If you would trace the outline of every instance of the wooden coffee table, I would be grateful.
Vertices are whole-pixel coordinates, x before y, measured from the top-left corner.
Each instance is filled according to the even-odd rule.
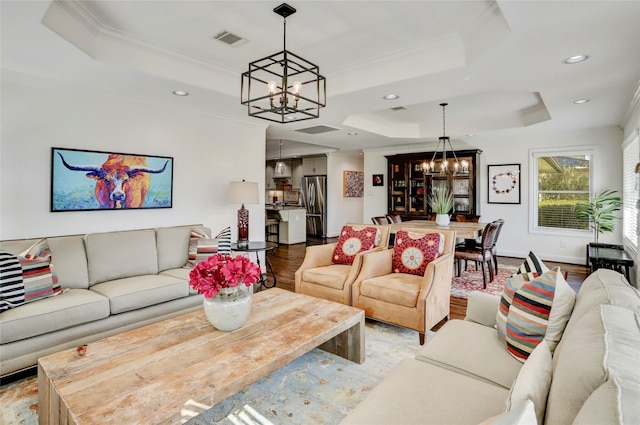
[[[254,293],[252,311],[245,326],[233,332],[220,332],[209,323],[201,310],[90,343],[82,356],[82,350],[73,349],[40,358],[38,362],[39,424],[178,424],[191,417],[195,405],[210,407],[317,347],[359,363],[364,362],[364,310],[276,288]]]

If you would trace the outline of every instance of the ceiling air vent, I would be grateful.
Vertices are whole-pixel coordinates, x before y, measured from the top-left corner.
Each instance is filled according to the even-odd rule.
[[[400,111],[407,110],[407,108],[403,106],[397,106],[399,107],[396,107],[388,108],[393,111]]]
[[[247,40],[241,37],[226,30],[223,30],[217,34],[213,37],[214,39],[224,43],[232,47],[237,47],[240,45],[244,44]]]
[[[301,132],[308,134],[317,134],[329,132],[333,131],[337,131],[342,130],[339,128],[326,125],[318,125],[316,126],[309,127],[305,128],[295,130]]]

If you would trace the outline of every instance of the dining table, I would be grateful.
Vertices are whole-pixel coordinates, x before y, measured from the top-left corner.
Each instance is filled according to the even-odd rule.
[[[440,229],[455,230],[456,234],[456,238],[467,239],[475,239],[481,236],[483,230],[487,223],[459,222],[450,222],[447,226],[438,225],[435,221],[429,220],[413,220],[390,224],[390,234],[394,235],[398,230],[405,229]]]

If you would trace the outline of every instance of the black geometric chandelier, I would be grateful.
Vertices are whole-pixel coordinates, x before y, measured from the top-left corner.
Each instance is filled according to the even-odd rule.
[[[441,103],[440,105],[443,111],[443,136],[439,137],[438,144],[430,162],[425,161],[422,165],[424,172],[430,174],[437,174],[441,175],[462,173],[464,174],[469,172],[469,164],[467,160],[458,161],[458,159],[451,145],[450,138],[445,135],[445,109],[448,103]],[[447,158],[446,146],[448,143],[453,159],[453,164],[451,168],[449,165],[449,161]],[[442,145],[442,152],[440,164],[436,164],[436,156],[439,152],[440,145]],[[435,169],[439,167],[439,171]]]
[[[318,66],[293,53],[286,50],[286,18],[296,12],[295,8],[284,3],[274,9],[275,13],[283,17],[284,25],[284,39],[282,51],[250,63],[248,71],[242,73],[241,92],[241,103],[248,107],[248,115],[279,123],[286,123],[319,118],[319,109],[326,106],[326,80],[319,72]]]

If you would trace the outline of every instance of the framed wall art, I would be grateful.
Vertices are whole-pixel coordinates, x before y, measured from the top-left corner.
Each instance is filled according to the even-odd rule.
[[[345,169],[343,177],[343,193],[344,197],[363,197],[364,193],[364,173],[356,171],[346,171]]]
[[[488,203],[501,204],[521,204],[521,198],[520,164],[499,164],[497,165],[488,165]]]
[[[383,174],[374,174],[372,177],[372,185],[375,186],[384,186],[384,178]]]
[[[149,155],[133,154],[58,148],[53,147],[51,159],[51,212],[73,211],[137,209],[172,208],[173,158]]]

